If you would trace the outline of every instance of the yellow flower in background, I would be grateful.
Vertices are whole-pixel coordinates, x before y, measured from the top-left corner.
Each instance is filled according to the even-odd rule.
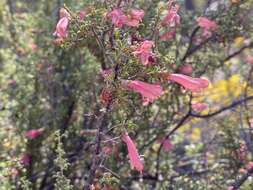
[[[200,138],[201,132],[200,128],[193,128],[191,134],[192,141],[193,140],[198,140]]]
[[[242,45],[243,45],[245,39],[243,38],[245,37],[238,36],[240,37],[236,37],[234,40],[234,45],[238,47]]]
[[[178,130],[179,133],[187,131],[189,129],[190,129],[191,126],[190,123],[185,123],[187,124],[182,125]]]
[[[201,94],[197,94],[193,99],[193,101],[200,102],[206,101],[211,103],[212,104],[211,109],[212,110],[223,105],[225,105],[231,103],[234,99],[239,97],[244,91],[246,86],[246,82],[242,80],[241,76],[237,74],[230,76],[227,80],[219,80],[211,84],[208,88],[204,89],[202,93]],[[253,94],[253,90],[252,88],[248,88],[248,92],[249,94]]]

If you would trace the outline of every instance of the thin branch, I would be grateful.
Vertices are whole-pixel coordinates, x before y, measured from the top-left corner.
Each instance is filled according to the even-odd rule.
[[[238,55],[244,50],[250,47],[253,47],[253,42],[251,42],[251,43],[247,45],[242,47],[242,48],[228,56],[222,61],[224,62],[229,61],[229,60]]]
[[[96,171],[99,166],[99,162],[100,158],[99,157],[101,146],[102,132],[104,128],[107,124],[107,118],[111,103],[109,102],[107,106],[106,110],[101,116],[99,120],[100,122],[100,126],[99,124],[98,130],[95,141],[95,150],[93,154],[92,159],[91,169],[90,169],[88,178],[87,183],[84,187],[83,190],[89,190],[91,185],[92,185],[93,181],[94,180]]]
[[[229,105],[222,108],[212,113],[201,115],[196,114],[192,113],[191,112],[190,116],[198,118],[203,118],[203,119],[212,117],[217,115],[221,113],[239,105],[242,103],[247,102],[245,101],[253,100],[253,96],[250,96],[243,98],[239,100],[235,101]]]
[[[190,37],[190,41],[187,49],[185,54],[182,59],[182,61],[183,63],[190,54],[190,51],[192,47],[194,39],[195,36],[198,31],[199,31],[200,27],[196,27],[193,31]]]
[[[240,186],[241,186],[245,183],[249,176],[251,176],[253,173],[253,168],[251,169],[244,175],[240,178],[236,180],[235,181],[232,186],[233,187],[232,190],[236,190],[240,188]]]

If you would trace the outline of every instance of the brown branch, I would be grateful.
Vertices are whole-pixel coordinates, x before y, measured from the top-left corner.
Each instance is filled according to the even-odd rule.
[[[192,113],[189,115],[193,117],[206,119],[217,115],[223,112],[233,108],[234,107],[235,107],[247,101],[253,100],[253,96],[249,96],[244,98],[243,98],[239,100],[235,101],[229,105],[222,108],[212,113],[200,115]]]
[[[101,144],[102,132],[104,128],[107,124],[107,118],[109,111],[111,103],[109,102],[107,106],[105,113],[104,111],[103,113],[99,119],[100,123],[98,129],[98,130],[95,141],[95,150],[92,157],[92,162],[91,167],[88,178],[87,183],[84,187],[83,190],[90,190],[90,188],[92,184],[95,177],[95,175],[96,171],[99,166],[99,162],[101,158],[99,158],[100,151],[101,147]]]
[[[190,41],[187,49],[186,52],[181,61],[184,62],[189,55],[191,55],[190,51],[192,47],[194,39],[194,38],[196,34],[200,28],[201,27],[196,27],[193,31],[190,37]]]
[[[229,60],[238,55],[244,50],[250,47],[253,47],[253,42],[249,43],[251,44],[242,47],[242,48],[228,56],[222,61],[224,62],[229,61]]]
[[[84,187],[83,190],[90,190],[90,188],[93,183],[95,177],[96,171],[99,167],[99,164],[101,159],[99,156],[101,148],[101,142],[103,129],[106,127],[108,119],[107,118],[111,108],[112,102],[112,100],[110,100],[107,104],[106,109],[98,119],[98,121],[100,121],[98,129],[96,136],[95,143],[95,150],[92,157],[91,169],[90,169],[88,178],[87,183]],[[114,69],[115,74],[114,81],[116,81],[118,77],[119,63],[115,64],[114,60],[111,57],[107,56],[105,49],[104,44],[99,37],[93,27],[92,30],[100,49],[102,52],[106,60],[107,59],[113,65],[115,66]],[[101,64],[102,69],[106,69],[106,66],[102,64],[102,66]]]
[[[232,187],[232,190],[236,190],[240,188],[240,186],[241,186],[245,183],[249,176],[251,176],[253,173],[253,168],[249,170],[247,170],[249,171],[240,178],[236,180],[235,181],[232,185],[233,189]]]

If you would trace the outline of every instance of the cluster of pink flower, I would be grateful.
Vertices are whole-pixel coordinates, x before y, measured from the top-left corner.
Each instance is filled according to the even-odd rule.
[[[143,103],[143,105],[148,105],[148,104],[153,102],[156,99],[162,94],[163,90],[160,84],[151,84],[137,80],[124,80],[123,79],[122,84],[130,89],[134,90],[136,92],[140,93],[142,97]]]
[[[141,94],[143,101],[143,105],[146,105],[152,102],[156,99],[162,94],[163,90],[160,84],[151,84],[144,82],[136,80],[123,80],[122,83],[125,86]],[[179,74],[169,74],[167,78],[169,80],[177,82],[186,88],[194,92],[199,92],[202,88],[206,88],[208,85],[208,80],[200,78],[193,78],[185,75]],[[131,165],[135,167],[138,171],[142,171],[143,170],[143,166],[136,148],[134,144],[130,138],[127,134],[123,134],[123,141],[127,143],[130,161]],[[170,151],[173,146],[168,140],[164,139],[160,141],[166,151]],[[198,104],[196,109],[200,111],[206,108],[201,105]]]
[[[135,46],[132,46],[133,51],[133,55],[139,58],[139,59],[143,65],[154,64],[155,58],[154,52],[153,54],[152,52],[152,47],[154,46],[154,42],[152,41],[146,40],[144,41],[139,44]]]
[[[67,37],[67,30],[71,17],[67,10],[63,8],[61,8],[60,11],[60,18],[56,26],[56,28],[53,34],[55,36],[60,39]],[[82,19],[86,16],[86,11],[84,10],[82,10],[78,12],[78,16]]]
[[[218,26],[217,26],[216,22],[208,19],[209,18],[202,17],[198,17],[196,20],[199,27],[201,27],[202,31],[203,29],[202,36],[205,38],[210,38],[212,36],[212,32],[210,31],[217,29]]]
[[[54,33],[52,34],[58,38],[65,38],[67,35],[67,29],[69,22],[70,18],[70,14],[64,9],[62,7],[60,10],[60,18],[56,26],[56,29]]]
[[[166,27],[167,25],[171,28],[170,30],[165,32],[160,35],[160,39],[163,40],[168,40],[175,36],[176,32],[176,27],[179,23],[180,25],[180,16],[178,15],[179,5],[173,5],[173,1],[169,1],[168,6],[168,12],[164,18],[162,19],[161,23],[160,23],[162,27]]]
[[[178,73],[158,73],[158,76],[162,76],[163,79],[175,82],[183,86],[184,88],[193,92],[200,92],[202,89],[208,87],[209,81],[203,78],[194,78],[187,75],[192,73],[192,66],[189,64],[184,64],[179,68]],[[143,105],[147,105],[160,97],[163,93],[162,85],[158,83],[152,84],[137,80],[122,80],[121,81],[122,86],[141,94]],[[131,9],[125,14],[121,8],[116,8],[106,13],[106,18],[110,18],[113,25],[116,27],[120,28],[126,25],[130,27],[138,27],[145,14],[143,10],[139,9]],[[145,66],[155,64],[156,58],[153,48],[155,44],[152,40],[139,39],[137,43],[132,45],[132,54]],[[175,35],[176,31],[176,27],[180,22],[180,17],[178,13],[179,6],[173,4],[173,1],[169,1],[168,12],[166,16],[162,20],[160,24],[163,27],[169,26],[171,30],[160,35],[161,40],[169,39]],[[125,131],[122,135],[122,140],[126,143],[128,150],[128,155],[132,166],[141,172],[144,167],[134,143]],[[60,38],[65,38],[67,35],[67,28],[69,23],[70,17],[69,13],[64,9],[57,24],[54,35]],[[205,36],[210,35],[209,30],[216,28],[216,23],[209,20],[201,16],[197,21],[198,21],[199,26],[203,28]],[[103,103],[108,104],[113,98],[109,88],[103,88],[100,98]],[[169,140],[164,139],[160,141],[165,150],[169,150],[173,147]],[[40,134],[40,130],[36,132],[29,132],[26,136],[33,138]],[[102,71],[102,75],[106,78],[113,72],[110,68],[109,70]],[[79,13],[80,18],[84,18],[86,14],[84,11]],[[197,111],[204,109],[203,106],[195,105]]]
[[[130,9],[126,16],[123,12],[122,9],[118,8],[116,8],[106,14],[106,18],[107,17],[111,18],[112,24],[116,27],[120,28],[124,25],[126,25],[132,27],[138,27],[139,25],[139,24],[144,16],[144,11],[140,9]]]

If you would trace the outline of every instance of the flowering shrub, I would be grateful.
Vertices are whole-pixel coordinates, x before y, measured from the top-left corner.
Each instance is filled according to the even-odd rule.
[[[251,175],[253,174],[252,119],[252,108],[251,103],[253,99],[252,80],[252,53],[253,41],[252,0],[200,1],[196,3],[182,0],[92,1],[54,1],[23,2],[10,0],[0,4],[0,19],[5,22],[0,28],[0,38],[1,42],[0,59],[2,64],[0,76],[1,88],[1,102],[0,138],[3,142],[0,148],[3,159],[0,163],[3,169],[0,173],[2,189],[81,189],[86,190],[107,189],[185,189],[189,190],[216,189],[251,189],[253,182]]]

